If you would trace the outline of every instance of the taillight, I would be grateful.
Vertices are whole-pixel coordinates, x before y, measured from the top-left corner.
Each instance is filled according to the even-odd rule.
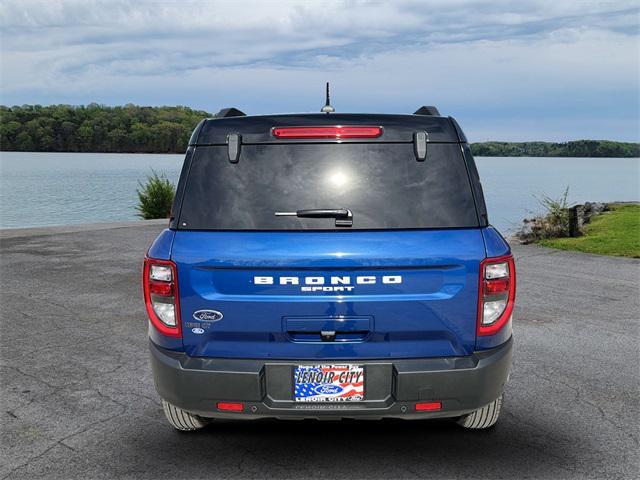
[[[177,276],[177,271],[175,263],[171,261],[145,258],[143,272],[143,285],[145,302],[148,315],[153,326],[161,333],[166,336],[181,337],[181,333]]]
[[[514,306],[516,285],[516,275],[513,255],[508,256],[488,258],[481,262],[480,269],[479,300],[477,334],[483,336],[493,335],[497,333],[510,321]]]
[[[382,127],[378,126],[346,126],[339,125],[335,126],[303,127],[304,126],[294,127],[276,127],[272,128],[272,133],[274,137],[284,139],[342,139],[365,138],[376,138],[382,135]]]

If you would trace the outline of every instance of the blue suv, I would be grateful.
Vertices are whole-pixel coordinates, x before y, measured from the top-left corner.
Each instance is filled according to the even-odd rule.
[[[177,188],[169,228],[162,232],[149,249],[144,262],[143,285],[148,315],[152,373],[168,421],[178,430],[196,430],[213,419],[304,418],[453,418],[465,428],[490,428],[498,419],[512,358],[512,317],[516,283],[514,262],[508,244],[488,222],[481,184],[466,138],[454,118],[441,116],[434,107],[423,107],[412,115],[352,114],[302,114],[247,116],[235,109],[222,110],[215,118],[203,120],[192,134]]]

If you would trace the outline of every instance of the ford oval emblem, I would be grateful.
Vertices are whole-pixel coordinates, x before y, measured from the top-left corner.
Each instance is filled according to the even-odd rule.
[[[223,315],[221,312],[214,310],[198,310],[193,313],[193,318],[200,321],[210,322],[214,322],[223,319]]]
[[[196,328],[192,328],[192,330],[191,330],[194,334],[198,334],[199,335],[204,333],[205,331],[204,329],[197,327]]]
[[[318,385],[318,386],[314,388],[314,390],[317,394],[324,395],[334,395],[342,392],[343,388],[341,386],[333,384],[326,384],[322,385]]]

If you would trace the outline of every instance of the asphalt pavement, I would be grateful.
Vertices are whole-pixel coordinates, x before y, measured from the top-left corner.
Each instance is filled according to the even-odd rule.
[[[0,231],[0,344],[1,420],[0,479],[50,478],[69,479],[110,478],[160,479],[203,478],[339,478],[360,479],[419,478],[617,478],[639,478],[640,365],[639,361],[640,261],[557,251],[531,246],[514,248],[518,270],[518,297],[514,320],[515,340],[514,364],[499,425],[490,431],[468,432],[447,421],[260,421],[246,422],[216,421],[200,433],[176,433],[165,420],[153,386],[147,351],[147,322],[141,297],[140,270],[143,252],[163,226],[146,224],[10,231]]]

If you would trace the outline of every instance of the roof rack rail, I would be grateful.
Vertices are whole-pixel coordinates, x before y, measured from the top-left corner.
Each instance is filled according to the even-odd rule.
[[[438,110],[435,106],[423,106],[413,113],[415,114],[414,115],[437,116],[441,116]]]
[[[233,107],[228,107],[230,108],[224,108],[214,115],[215,118],[223,118],[234,117],[245,116],[247,115],[243,112]]]

